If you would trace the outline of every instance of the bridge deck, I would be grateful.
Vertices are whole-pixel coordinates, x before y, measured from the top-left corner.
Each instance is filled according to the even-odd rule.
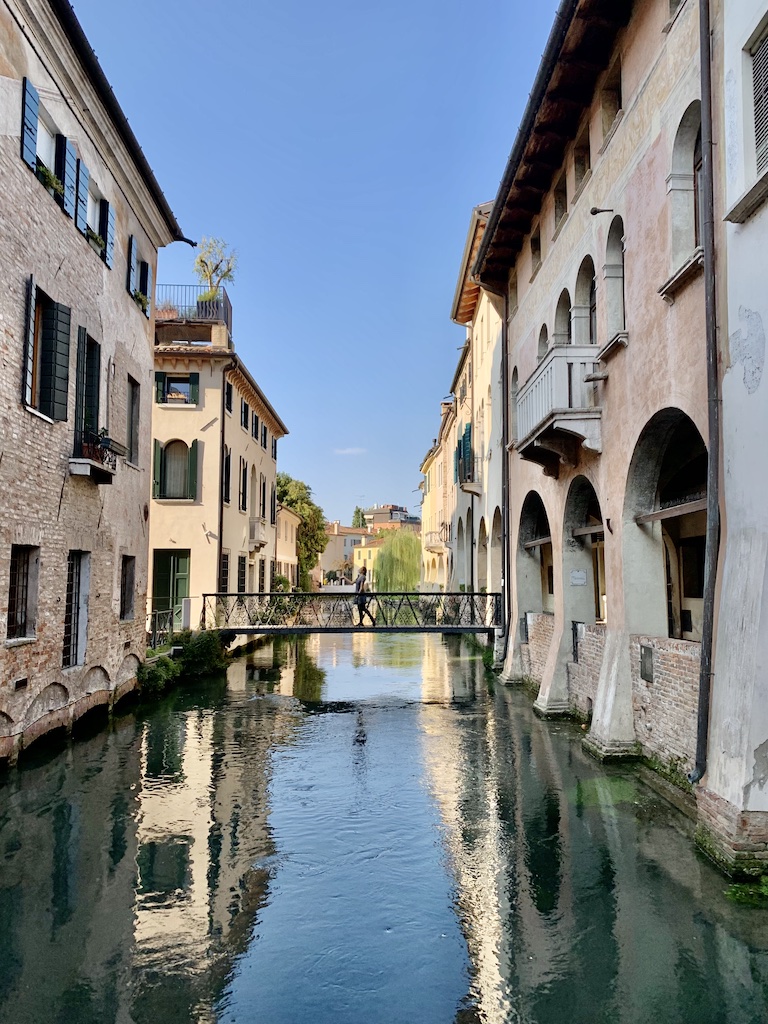
[[[365,624],[359,623],[361,609],[358,594],[330,589],[314,593],[207,594],[203,598],[202,627],[206,629],[224,629],[243,634],[346,633],[361,631],[395,633],[468,633],[490,632],[501,626],[501,595],[482,593],[436,593],[404,592],[366,593],[363,614]]]

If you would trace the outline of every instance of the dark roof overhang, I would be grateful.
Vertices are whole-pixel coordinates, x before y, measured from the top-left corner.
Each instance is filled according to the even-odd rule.
[[[506,290],[509,272],[540,208],[543,197],[550,189],[555,172],[561,167],[567,146],[576,136],[584,111],[591,104],[597,79],[609,64],[618,32],[629,22],[634,0],[561,0],[532,90],[472,268],[473,276],[488,290],[502,295]]]

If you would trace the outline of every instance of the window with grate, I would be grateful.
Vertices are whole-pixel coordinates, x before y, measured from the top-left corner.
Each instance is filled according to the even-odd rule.
[[[246,592],[246,577],[247,557],[244,555],[238,555],[237,587],[238,593],[242,594]]]
[[[65,668],[83,664],[85,651],[85,639],[87,628],[88,554],[81,551],[70,551],[68,557],[62,665]]]
[[[259,437],[260,422],[258,415],[254,412],[252,412],[251,427],[251,436],[258,441]]]
[[[752,53],[752,61],[755,137],[757,172],[761,174],[768,166],[768,33],[758,43]]]
[[[259,593],[263,593],[265,590],[265,559],[261,558],[263,559],[259,559],[259,580],[258,587]]]
[[[228,593],[229,583],[229,564],[230,554],[228,550],[223,550],[221,556],[221,561],[220,565],[218,587],[219,593]]]
[[[250,419],[250,407],[248,402],[243,398],[241,398],[241,425],[246,431],[249,429]]]
[[[225,408],[227,412],[231,413],[233,408],[233,384],[229,381],[225,381]]]
[[[7,629],[7,639],[15,639],[35,636],[36,574],[35,572],[39,555],[39,548],[22,545],[12,545],[11,552]]]
[[[267,450],[268,440],[268,430],[266,424],[262,423],[261,428],[261,445],[263,449]]]
[[[134,617],[135,569],[135,556],[123,556],[121,568],[120,611],[120,621],[131,621]]]

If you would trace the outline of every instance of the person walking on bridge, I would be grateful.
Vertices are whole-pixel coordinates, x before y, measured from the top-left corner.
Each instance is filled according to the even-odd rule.
[[[372,625],[375,627],[376,623],[375,619],[370,613],[366,596],[366,592],[368,588],[367,579],[367,567],[363,565],[354,584],[356,595],[355,602],[357,606],[359,615],[359,621],[358,625],[362,626],[364,623],[364,615],[368,615]]]

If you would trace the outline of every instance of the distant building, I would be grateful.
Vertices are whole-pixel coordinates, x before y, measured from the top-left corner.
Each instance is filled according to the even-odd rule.
[[[300,515],[292,509],[285,505],[278,504],[277,509],[276,538],[276,574],[286,577],[289,581],[292,587],[298,587],[299,583],[298,554],[297,549],[297,531],[302,520]]]
[[[172,611],[177,626],[188,620],[193,627],[200,621],[203,594],[268,592],[277,561],[277,510],[276,487],[278,441],[288,430],[237,353],[232,343],[232,309],[225,289],[220,288],[216,299],[203,298],[203,289],[184,286],[158,286],[155,356],[155,385],[152,422],[153,438],[152,514],[150,521],[150,560],[149,611],[159,613]]]
[[[392,529],[407,528],[417,531],[421,529],[421,521],[418,516],[410,515],[406,507],[390,504],[376,505],[362,511],[367,526],[371,528],[374,533],[380,529]]]
[[[319,558],[319,568],[322,574],[318,573],[318,578],[326,579],[329,573],[334,572],[340,576],[345,574],[350,576],[354,562],[354,551],[369,535],[368,528],[362,528],[342,526],[339,520],[326,524],[327,545]]]
[[[379,554],[384,542],[383,540],[372,537],[366,537],[360,545],[354,549],[354,578],[358,575],[364,565],[367,571],[367,577],[369,586],[373,587],[376,582],[376,565]]]

